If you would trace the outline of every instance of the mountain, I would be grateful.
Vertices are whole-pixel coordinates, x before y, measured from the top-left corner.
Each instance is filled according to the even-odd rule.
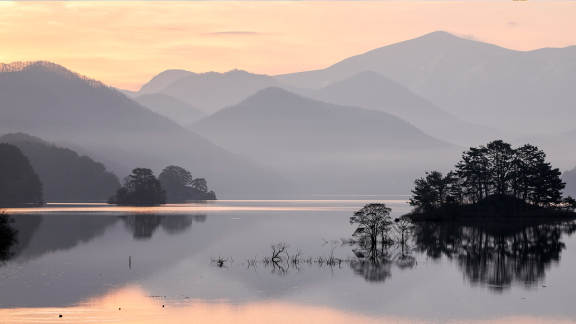
[[[495,130],[466,122],[443,110],[427,100],[417,95],[405,87],[375,72],[364,71],[344,80],[336,82],[318,90],[306,90],[302,91],[317,99],[335,104],[350,105],[386,112],[399,117],[413,124],[418,128],[431,135],[444,140],[465,146],[483,143],[495,137]]]
[[[571,86],[576,80],[576,47],[550,48],[523,52],[511,50],[482,42],[461,38],[445,32],[435,32],[417,38],[379,48],[344,60],[324,69],[276,76],[278,80],[296,87],[324,87],[334,82],[343,80],[363,71],[374,71],[407,87],[414,92],[464,120],[522,134],[534,129],[544,132],[569,129],[576,116],[576,112],[573,108],[576,102],[576,95]]]
[[[0,143],[0,206],[5,207],[16,207],[29,204],[35,205],[44,203],[42,188],[42,184],[36,172],[33,168],[28,159],[21,151],[18,147],[5,143]]]
[[[205,113],[189,104],[170,96],[159,93],[154,93],[150,94],[145,94],[132,98],[137,102],[143,106],[148,108],[154,112],[170,119],[184,126],[188,125],[199,119],[205,115]]]
[[[178,80],[194,74],[194,73],[184,70],[173,69],[164,71],[153,77],[150,81],[143,85],[137,93],[140,94],[148,94],[161,92],[165,88],[174,82]]]
[[[120,186],[118,179],[114,174],[106,170],[105,166],[86,156],[81,156],[69,149],[57,147],[38,138],[25,134],[8,134],[0,137],[0,143],[7,143],[18,147],[27,157],[42,182],[45,201],[53,202],[74,202],[106,201]]]
[[[360,191],[381,190],[407,190],[409,182],[413,180],[411,171],[418,169],[421,174],[424,164],[423,158],[427,156],[427,167],[435,166],[434,160],[442,160],[442,152],[456,150],[453,146],[429,136],[410,124],[390,114],[378,111],[326,103],[300,96],[279,88],[272,87],[262,90],[238,104],[223,109],[199,121],[192,126],[196,131],[228,149],[244,155],[250,156],[266,165],[273,166],[300,185],[300,190],[323,192],[354,192],[354,187]],[[390,174],[385,184],[381,174]],[[351,181],[342,181],[348,177]],[[395,187],[399,182],[403,185]]]
[[[260,193],[272,193],[285,189],[285,183],[281,178],[249,161],[226,151],[200,136],[145,108],[114,89],[70,71],[61,66],[46,62],[32,62],[0,65],[0,129],[3,133],[18,132],[29,132],[48,141],[58,143],[81,153],[90,152],[91,157],[106,164],[122,177],[135,167],[148,167],[158,171],[168,165],[180,165],[189,169],[196,175],[207,179],[219,196],[244,195]]]
[[[564,182],[566,182],[566,187],[564,191],[567,195],[569,195],[573,197],[576,197],[576,168],[573,169],[569,171],[565,172],[564,172],[562,177]]]
[[[172,72],[168,71],[162,73],[143,86],[140,93],[149,93],[156,88],[156,93],[161,93],[176,98],[189,104],[203,111],[210,113],[214,112],[226,106],[233,105],[260,90],[277,84],[276,80],[270,76],[255,74],[240,70],[234,70],[224,73],[210,72],[201,74],[178,70],[172,70]]]

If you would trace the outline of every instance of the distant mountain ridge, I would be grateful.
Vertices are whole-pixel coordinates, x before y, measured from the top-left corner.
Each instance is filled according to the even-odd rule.
[[[563,180],[566,184],[566,187],[564,191],[565,193],[566,194],[576,198],[576,168],[573,169],[565,172],[564,172],[562,176]]]
[[[303,90],[302,93],[306,93],[311,97],[330,103],[360,107],[389,113],[411,123],[428,134],[439,138],[465,146],[489,140],[496,136],[496,130],[466,122],[438,107],[429,101],[415,94],[405,87],[375,72],[364,71],[345,79],[316,90]]]
[[[0,129],[5,133],[30,132],[51,142],[55,142],[73,149],[90,152],[94,159],[107,163],[118,175],[126,175],[133,167],[148,167],[159,171],[167,165],[177,164],[188,168],[197,175],[207,178],[219,196],[252,193],[258,191],[272,193],[281,188],[285,190],[286,183],[278,176],[236,155],[231,154],[204,138],[145,108],[114,89],[99,82],[81,76],[52,63],[38,62],[25,64],[24,68],[4,70],[0,75]]]
[[[205,116],[204,112],[191,105],[176,98],[160,93],[152,93],[150,94],[143,94],[133,98],[137,102],[143,106],[148,108],[158,114],[166,117],[183,126],[187,126]]]
[[[277,87],[272,87],[261,90],[238,104],[223,109],[197,122],[191,127],[229,150],[251,157],[278,170],[300,185],[299,189],[309,192],[327,190],[341,193],[354,188],[361,190],[395,189],[388,184],[399,183],[397,190],[405,190],[411,181],[410,175],[400,179],[400,175],[423,167],[423,157],[434,151],[438,152],[457,151],[457,147],[429,136],[410,124],[388,113],[360,108],[331,104],[300,96]],[[436,157],[427,156],[429,164],[435,164]],[[340,177],[349,179],[356,178],[356,184],[351,181],[338,181]],[[386,178],[387,184],[381,183]]]
[[[224,107],[235,104],[258,91],[268,87],[277,85],[277,81],[272,76],[251,73],[241,70],[233,70],[223,73],[214,72],[200,73],[196,73],[180,70],[168,70],[156,76],[142,87],[139,94],[149,93],[155,88],[155,93],[159,93],[167,95],[188,103],[207,113],[213,113]]]
[[[525,129],[537,129],[548,132],[571,128],[571,121],[576,119],[576,110],[572,109],[576,103],[576,94],[570,86],[576,82],[576,46],[555,49],[549,48],[523,52],[507,49],[494,45],[455,36],[445,32],[434,32],[417,38],[386,46],[343,60],[324,69],[276,76],[280,82],[296,87],[320,88],[334,82],[343,80],[363,71],[373,71],[401,84],[449,112],[467,121],[522,134],[528,133]]]

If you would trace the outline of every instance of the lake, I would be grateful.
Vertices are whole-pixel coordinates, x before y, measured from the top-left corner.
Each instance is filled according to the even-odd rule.
[[[110,206],[102,204],[50,204],[45,207],[7,210],[12,223],[6,224],[17,231],[16,242],[0,249],[0,323],[384,323],[576,323],[576,287],[572,284],[576,270],[576,239],[573,222],[514,227],[505,225],[481,226],[430,224],[416,226],[405,246],[391,245],[377,264],[358,259],[358,248],[348,242],[356,228],[348,222],[353,212],[372,200],[327,200],[255,201],[229,201],[136,208]],[[286,244],[288,255],[301,255],[301,262],[266,262],[272,252],[271,245]],[[383,200],[397,217],[411,210],[405,200]],[[331,255],[341,261],[328,264]]]

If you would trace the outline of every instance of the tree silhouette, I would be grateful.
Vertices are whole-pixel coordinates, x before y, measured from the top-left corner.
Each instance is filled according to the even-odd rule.
[[[214,191],[208,191],[207,181],[202,178],[198,178],[194,179],[189,171],[179,166],[168,166],[159,174],[159,180],[166,192],[168,202],[184,202],[190,200],[215,200],[216,198]]]
[[[379,236],[382,247],[390,240],[387,234],[393,222],[390,216],[391,209],[384,204],[375,203],[365,205],[362,209],[355,212],[354,214],[350,219],[350,224],[354,224],[359,225],[354,233],[354,236],[358,237],[361,245],[368,248],[369,254],[373,259],[377,253],[378,238]]]
[[[0,144],[0,205],[5,206],[15,206],[31,204],[40,204],[43,202],[42,189],[42,185],[37,175],[33,169],[27,157],[15,146],[8,144]]]
[[[135,168],[132,172],[125,180],[124,186],[117,191],[116,195],[110,199],[109,203],[121,205],[155,205],[164,204],[166,201],[166,194],[159,180],[154,175],[150,169],[142,168]]]
[[[555,207],[562,205],[562,191],[565,185],[562,181],[560,171],[552,167],[550,163],[546,162],[546,154],[535,146],[528,144],[515,149],[509,144],[498,140],[476,148],[471,148],[462,154],[462,159],[457,163],[455,172],[450,172],[444,177],[440,172],[434,171],[426,174],[426,177],[417,179],[410,203],[417,213],[425,213],[448,206],[461,205],[476,205],[482,202],[485,206],[491,203],[509,203],[516,206]]]

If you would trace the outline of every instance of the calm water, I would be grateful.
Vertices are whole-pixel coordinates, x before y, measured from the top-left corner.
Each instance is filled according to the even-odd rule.
[[[357,260],[354,247],[343,243],[355,229],[347,222],[352,213],[369,201],[222,201],[206,204],[174,205],[156,208],[124,208],[93,204],[50,205],[44,208],[9,210],[13,222],[10,226],[18,230],[17,243],[4,249],[4,261],[0,261],[0,323],[351,323],[436,323],[441,322],[576,323],[576,239],[572,224],[542,225],[524,228],[473,226],[443,226],[431,224],[417,228],[403,252],[399,246],[391,246],[384,261],[376,265]],[[292,255],[298,251],[312,263],[268,265],[260,261],[271,254],[271,244],[286,242]],[[392,200],[386,202],[398,216],[409,210],[404,201]],[[347,261],[330,266],[315,260],[332,255]],[[220,268],[215,260],[219,258],[226,260]]]

